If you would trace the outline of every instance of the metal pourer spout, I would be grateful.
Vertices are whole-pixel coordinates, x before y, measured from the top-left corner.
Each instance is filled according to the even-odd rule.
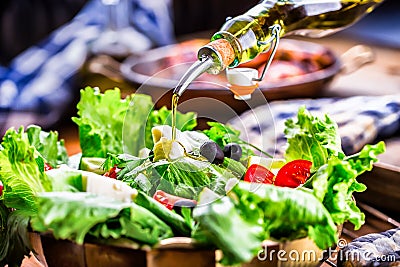
[[[203,56],[198,60],[190,67],[179,81],[173,92],[173,94],[178,94],[176,95],[181,96],[193,80],[194,80],[200,75],[206,72],[209,68],[213,66],[214,62],[212,57],[208,56]]]
[[[213,74],[217,74],[224,70],[228,66],[232,63],[235,57],[234,51],[231,45],[227,40],[223,39],[217,39],[200,48],[198,52],[198,59],[187,71],[180,80],[174,90],[173,93],[181,96],[188,86],[194,80],[200,75],[206,72]]]

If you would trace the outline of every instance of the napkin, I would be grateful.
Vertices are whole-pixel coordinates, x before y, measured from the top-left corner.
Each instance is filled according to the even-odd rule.
[[[327,114],[338,124],[338,131],[341,137],[343,151],[348,155],[358,152],[365,145],[392,136],[399,130],[400,124],[400,94],[395,95],[373,96],[356,96],[345,98],[302,99],[275,101],[265,105],[259,106],[252,110],[247,111],[241,115],[228,121],[228,124],[241,131],[241,137],[271,154],[279,157],[283,155],[285,149],[286,141],[284,134],[284,124],[287,119],[296,117],[299,107],[304,106],[315,116],[321,117]]]
[[[108,20],[106,7],[98,0],[93,0],[88,2],[80,12],[69,22],[56,30],[40,43],[31,47],[16,57],[8,67],[0,67],[0,130],[2,131],[15,124],[18,116],[22,124],[35,123],[47,127],[58,121],[65,111],[69,108],[77,89],[74,87],[78,72],[91,52],[91,48],[105,30]],[[137,44],[149,42],[152,46],[160,46],[174,43],[169,0],[120,0],[121,2],[126,1],[132,11],[128,18],[133,26],[130,30]],[[117,18],[121,19],[119,12],[125,11],[117,8]]]

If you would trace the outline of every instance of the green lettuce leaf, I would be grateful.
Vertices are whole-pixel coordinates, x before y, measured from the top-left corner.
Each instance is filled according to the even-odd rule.
[[[386,149],[385,144],[383,141],[381,141],[374,145],[372,145],[368,144],[363,147],[361,151],[353,155],[351,155],[345,158],[345,160],[349,162],[354,170],[357,171],[357,174],[360,175],[366,171],[371,171],[373,167],[373,163],[377,162],[378,160],[378,155],[384,153]]]
[[[324,249],[334,244],[337,239],[337,228],[325,207],[310,192],[264,184],[255,184],[240,182],[228,193],[228,197],[217,198],[207,204],[200,202],[193,212],[194,219],[199,223],[198,228],[194,233],[193,237],[201,241],[207,240],[222,250],[224,254],[222,264],[235,264],[251,260],[261,247],[261,242],[269,238],[280,241],[297,239],[308,236],[319,248]],[[200,199],[210,199],[200,196]]]
[[[209,122],[207,123],[210,127],[210,128],[202,131],[207,135],[207,136],[221,147],[223,147],[227,144],[239,140],[240,132],[232,127],[223,124],[218,122]]]
[[[241,182],[233,188],[231,197],[235,200],[236,196],[239,200],[236,204],[237,209],[244,213],[248,220],[253,220],[253,222],[258,222],[262,219],[265,232],[265,238],[271,237],[279,241],[286,240],[293,240],[307,236],[313,240],[319,248],[324,249],[334,244],[337,238],[337,228],[332,219],[329,213],[322,203],[317,200],[311,192],[289,188],[263,184],[259,186],[249,183]],[[261,214],[260,218],[256,215]]]
[[[4,186],[4,190],[0,202],[0,244],[0,265],[19,266],[25,255],[29,255],[31,247],[27,234],[30,216],[34,215],[37,211],[36,195],[40,192],[49,191],[53,189],[49,178],[44,171],[44,163],[47,162],[54,166],[67,162],[68,159],[64,145],[62,141],[58,141],[58,134],[55,132],[48,133],[43,131],[37,126],[29,126],[25,132],[22,126],[17,132],[13,129],[9,129],[4,136],[1,146],[0,155],[0,180]],[[12,212],[9,212],[11,209],[16,209]]]
[[[0,179],[4,186],[3,195],[4,204],[9,208],[14,208],[28,215],[34,214],[37,209],[35,198],[36,194],[40,192],[51,191],[52,189],[51,183],[44,171],[44,161],[33,145],[30,144],[29,138],[23,127],[20,127],[18,131],[10,129],[4,134],[2,145],[4,149],[0,151]]]
[[[332,155],[341,159],[345,156],[342,150],[340,137],[337,124],[327,115],[322,119],[312,116],[310,112],[304,108],[304,106],[299,108],[297,120],[289,119],[285,122],[285,128],[284,132],[287,139],[288,146],[284,155],[286,161],[290,161],[298,159],[303,159],[311,161],[313,163],[312,168],[314,171],[326,163]]]
[[[64,144],[64,140],[58,140],[58,133],[53,131],[48,132],[42,131],[40,127],[35,125],[32,125],[27,127],[26,131],[30,144],[33,145],[40,154],[45,160],[48,163],[53,167],[56,167],[62,164],[68,164],[68,157],[66,149]]]
[[[385,146],[382,141],[375,145],[367,145],[358,153],[341,160],[335,157],[331,157],[326,164],[317,171],[305,185],[313,189],[313,194],[321,201],[331,214],[333,221],[338,225],[348,221],[355,225],[355,229],[359,229],[364,222],[365,216],[356,205],[353,195],[354,192],[362,192],[366,190],[366,186],[355,179],[366,171],[372,170],[373,164],[378,161],[377,156],[385,151]]]
[[[83,244],[86,236],[89,235],[96,238],[116,238],[126,237],[142,243],[152,245],[156,244],[159,240],[170,237],[173,235],[170,227],[148,210],[133,203],[122,203],[111,198],[80,192],[76,193],[66,192],[51,192],[39,194],[37,201],[40,207],[36,216],[32,218],[31,225],[32,229],[36,231],[43,232],[51,230],[55,238],[73,240],[79,244]]]
[[[168,209],[163,205],[157,201],[143,193],[139,191],[137,196],[134,201],[138,205],[145,208],[150,211],[154,214],[161,219],[172,228],[172,230],[180,236],[190,236],[191,229],[191,225],[186,222],[183,217],[173,212]]]
[[[100,93],[99,88],[86,87],[81,93],[81,97],[77,106],[78,110],[78,117],[71,118],[79,127],[79,135],[81,148],[83,157],[100,157],[105,158],[107,153],[120,154],[126,152],[130,152],[130,154],[137,155],[140,148],[144,147],[144,129],[148,115],[153,108],[153,104],[150,96],[137,94],[133,103],[133,95],[128,96],[124,99],[121,99],[120,90],[117,88]],[[124,131],[129,132],[129,144],[123,143]],[[135,103],[141,103],[136,105],[132,106]]]
[[[261,244],[263,240],[263,230],[260,225],[248,220],[235,206],[232,200],[225,196],[221,198],[210,190],[206,189],[200,194],[200,201],[193,211],[193,217],[198,223],[191,236],[199,242],[214,246],[222,250],[223,256],[221,263],[224,265],[232,265],[250,261],[257,253],[261,248]],[[210,204],[210,198],[213,199]]]
[[[145,147],[149,148],[153,148],[153,142],[151,134],[151,128],[156,125],[165,124],[171,125],[171,112],[164,107],[159,110],[153,110],[154,105],[150,96],[142,94],[136,94],[128,95],[125,99],[121,99],[121,94],[119,89],[107,90],[103,93],[97,88],[86,87],[81,93],[81,97],[77,106],[78,110],[78,117],[71,118],[79,127],[79,135],[81,148],[83,157],[96,157],[105,158],[109,152],[116,155],[125,153],[138,156],[140,149]],[[177,112],[177,128],[183,130],[193,129],[196,125],[196,114],[192,112],[184,114]]]

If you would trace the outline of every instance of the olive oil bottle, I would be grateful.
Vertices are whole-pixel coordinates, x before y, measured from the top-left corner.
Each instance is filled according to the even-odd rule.
[[[199,50],[198,56],[201,61],[205,56],[212,56],[214,63],[207,71],[214,74],[218,73],[227,67],[234,67],[240,64],[251,60],[261,53],[270,49],[274,39],[273,32],[274,26],[279,27],[279,37],[290,35],[299,35],[316,38],[325,36],[336,32],[353,24],[370,12],[384,0],[264,0],[240,16],[228,19],[218,32],[213,35],[209,44]],[[224,55],[224,53],[233,53],[230,55]]]
[[[205,72],[217,74],[226,68],[233,68],[254,58],[261,53],[273,48],[270,58],[260,77],[254,80],[257,81],[261,80],[273,57],[281,37],[289,35],[298,35],[316,38],[328,35],[343,29],[353,24],[371,11],[385,0],[263,0],[245,13],[236,17],[228,19],[218,32],[212,36],[211,42],[199,49],[198,54],[198,59],[187,71],[179,81],[173,92],[172,110],[175,110],[173,117],[173,137],[175,137],[175,114],[179,98],[193,80]]]

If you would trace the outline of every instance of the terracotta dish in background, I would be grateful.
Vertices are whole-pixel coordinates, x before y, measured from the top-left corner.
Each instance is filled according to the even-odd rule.
[[[354,71],[373,59],[371,50],[363,46],[355,46],[339,58],[329,48],[315,43],[291,39],[283,39],[280,43],[277,53],[263,81],[259,83],[259,89],[254,92],[251,99],[246,101],[237,100],[233,97],[233,93],[229,90],[225,72],[218,75],[202,74],[190,85],[180,98],[178,108],[180,112],[196,111],[201,125],[204,121],[215,120],[223,123],[249,109],[265,104],[269,101],[296,98],[314,98],[320,96],[336,76]],[[121,63],[107,56],[96,57],[88,62],[88,67],[91,72],[100,74],[114,81],[123,81],[129,83],[128,91],[121,88],[124,94],[134,93],[131,88],[137,88],[136,92],[151,95],[157,108],[164,106],[170,108],[173,88],[177,85],[178,81],[190,66],[195,62],[198,49],[209,41],[205,39],[194,39],[172,45],[150,50],[139,56],[131,56]],[[260,74],[263,69],[265,60],[268,56],[268,52],[262,54],[257,58],[238,67],[250,67],[258,69]]]

